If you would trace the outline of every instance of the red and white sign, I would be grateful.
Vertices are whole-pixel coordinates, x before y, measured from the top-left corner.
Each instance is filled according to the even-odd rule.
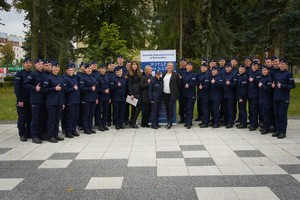
[[[0,68],[0,74],[7,74],[7,68]]]

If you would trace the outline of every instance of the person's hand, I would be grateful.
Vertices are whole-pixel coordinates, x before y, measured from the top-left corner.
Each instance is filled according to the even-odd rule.
[[[230,83],[228,79],[226,82],[226,85],[229,85]]]
[[[109,93],[109,89],[106,89],[105,92],[106,94]]]
[[[95,85],[92,87],[92,91],[95,91],[96,90],[96,86]]]
[[[65,108],[65,105],[62,105],[62,110],[66,109]]]
[[[182,77],[179,73],[179,78],[182,79]]]
[[[215,82],[214,77],[211,81],[212,84],[216,83]]]
[[[76,83],[74,86],[75,91],[76,90],[78,90],[78,87]]]
[[[152,103],[154,103],[154,101],[149,102]]]
[[[253,79],[250,75],[249,81],[252,82],[253,82]]]
[[[131,95],[131,100],[134,101],[134,95]]]
[[[150,84],[150,80],[151,82],[150,77],[148,80],[148,84]]]
[[[185,88],[189,88],[189,86],[186,82]]]
[[[143,73],[143,71],[144,70],[140,69],[140,72]]]
[[[279,88],[281,88],[281,83],[279,81],[277,84],[278,89]]]
[[[261,87],[262,87],[262,82],[259,82],[258,86]]]
[[[96,106],[99,102],[98,99],[97,101],[96,99]]]
[[[24,107],[24,102],[20,102],[18,103],[19,107]]]
[[[118,84],[119,88],[121,85],[121,83],[119,81]]]
[[[111,103],[111,99],[109,99],[109,103]]]
[[[40,83],[38,83],[38,85],[36,87],[36,91],[40,91],[41,87],[40,88]]]
[[[201,83],[199,86],[199,89],[202,89],[203,88]]]
[[[275,88],[275,82],[273,80],[272,87],[273,88]]]
[[[128,79],[128,76],[126,75],[123,77],[126,79]]]
[[[239,99],[240,104],[242,101],[243,103],[243,99]]]
[[[61,89],[61,87],[59,83],[55,88],[56,91],[60,91]]]

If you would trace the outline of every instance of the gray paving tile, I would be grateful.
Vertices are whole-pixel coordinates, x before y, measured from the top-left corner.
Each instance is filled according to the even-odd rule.
[[[4,170],[0,173],[0,178],[23,178],[27,177],[37,169],[31,168],[33,169],[29,168],[23,168],[25,169],[19,168],[11,168],[13,169],[8,168]]]
[[[101,160],[97,167],[96,168],[93,175],[95,177],[112,177],[116,176],[118,177],[123,176],[121,177],[125,176],[126,172],[127,165],[128,161],[127,159],[104,159],[106,160]]]
[[[122,189],[119,193],[118,197],[116,198],[119,200],[127,200],[131,199],[146,200],[158,199],[157,196],[158,196],[157,191],[157,189],[153,189],[149,188],[148,189],[144,188],[137,188],[133,189]]]
[[[57,189],[53,190],[42,190],[39,194],[40,199],[47,200],[60,199],[69,200],[80,199],[78,198],[81,194],[82,190],[77,190],[69,191],[65,189]]]
[[[166,151],[162,152],[156,152],[156,158],[183,158],[183,155],[181,151]]]
[[[16,161],[0,161],[0,168],[7,168],[14,164]]]
[[[75,159],[76,157],[79,153],[55,153],[51,155],[48,159],[49,160],[66,160]]]
[[[234,151],[239,157],[265,157],[265,155],[258,150],[238,150]]]
[[[281,185],[283,186],[273,187],[269,187],[272,191],[279,199],[284,200],[299,200],[300,194],[300,188],[299,186],[289,185]]]
[[[181,150],[184,151],[202,151],[207,149],[202,145],[180,145]]]
[[[27,190],[26,188],[26,190],[22,189],[23,190],[11,190],[8,194],[4,196],[1,200],[10,200],[14,199],[14,200],[16,199],[20,200],[24,199],[25,196],[27,198],[25,199],[30,199],[34,200],[36,199],[40,199],[40,195],[38,191],[31,190]]]
[[[28,177],[30,177],[41,178],[41,179],[45,178],[54,177],[52,178],[59,177],[61,175],[64,170],[65,169],[62,168],[58,169],[37,169],[33,171],[33,172],[28,175]]]
[[[135,188],[133,189],[140,188],[157,188],[157,180],[156,171],[157,171],[156,167],[131,167],[127,169],[127,172],[124,178],[123,184],[122,188]]]
[[[157,180],[158,180],[157,183],[158,187],[163,188],[175,188],[182,189],[188,187],[193,187],[194,185],[195,184],[191,181],[191,177],[187,176],[177,177],[171,176],[173,177],[158,177]]]
[[[41,165],[44,161],[45,160],[36,160],[30,161],[32,160],[28,161],[30,160],[21,160],[17,161],[9,167],[10,169],[15,168],[20,168],[25,169],[23,168],[37,169],[37,167]]]
[[[300,174],[300,165],[279,165],[280,167],[290,174]]]
[[[52,184],[56,182],[55,178],[48,177],[46,178],[33,177],[29,178],[26,178],[12,190],[10,191],[15,192],[25,190],[31,191],[36,193],[46,188],[48,188],[50,191]]]
[[[0,154],[3,154],[11,150],[12,149],[14,148],[0,148]]]
[[[73,160],[68,166],[66,169],[76,172],[84,171],[83,170],[87,172],[87,171],[91,171],[90,172],[95,170],[95,169],[99,164],[100,160]]]
[[[84,190],[89,181],[91,177],[87,176],[83,177],[84,176],[77,177],[79,176],[74,176],[72,177],[60,177],[56,178],[54,182],[51,184],[51,188],[55,189],[54,190],[58,189],[62,189],[69,190],[67,189],[80,190]]]
[[[215,166],[216,164],[212,158],[184,158],[185,162],[187,166]]]
[[[259,176],[258,176],[260,180],[264,182],[265,186],[272,187],[281,187],[279,186],[285,185],[298,186],[300,189],[300,183],[295,179],[292,176],[288,175],[261,175]]]
[[[236,176],[192,176],[190,180],[192,184],[196,187],[245,187],[251,187],[264,186],[265,182],[261,180],[260,180],[259,176],[254,175],[250,175],[242,176],[238,175]]]
[[[78,195],[78,199],[92,200],[99,199],[117,199],[118,196],[121,191],[120,189],[105,189],[101,190],[86,190],[78,191],[81,193]]]
[[[0,191],[0,199],[4,198],[10,191]]]
[[[195,188],[189,187],[185,187],[183,188],[159,188],[158,191],[158,198],[156,199],[168,199],[185,200],[198,200],[197,193],[196,195]]]

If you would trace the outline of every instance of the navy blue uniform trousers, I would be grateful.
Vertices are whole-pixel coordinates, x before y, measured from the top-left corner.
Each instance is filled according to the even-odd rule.
[[[93,129],[93,118],[95,111],[95,104],[96,106],[95,102],[86,102],[81,104],[82,112],[82,118],[83,128],[84,130],[88,130]]]
[[[97,108],[96,112],[97,120],[97,124],[98,126],[102,126],[103,127],[107,125],[108,114],[109,100],[104,100],[106,101],[99,101],[98,105],[95,107]]]
[[[259,107],[258,98],[250,98],[248,99],[249,107],[249,117],[251,120],[251,126],[258,127],[258,115]]]
[[[210,100],[211,109],[213,117],[213,124],[216,125],[220,125],[220,109],[219,109],[221,102],[220,100]]]
[[[268,131],[270,130],[270,123],[271,109],[269,101],[268,103],[260,103],[259,106],[260,111],[262,119],[263,125],[263,130]]]
[[[19,131],[19,136],[31,137],[31,131],[30,127],[31,119],[31,107],[29,101],[27,102],[23,101],[24,105],[23,107],[20,107],[17,103],[16,108],[17,106],[18,120],[17,124]]]
[[[223,100],[224,116],[224,120],[227,125],[233,125],[235,118],[234,111],[235,101],[237,101],[233,98],[224,98]]]
[[[51,137],[58,136],[59,128],[59,122],[61,118],[62,114],[62,105],[48,105],[46,106],[48,115],[47,126],[47,133],[49,137]]]
[[[42,104],[32,104],[31,107],[32,116],[31,125],[31,134],[32,138],[38,137],[42,136],[44,128],[43,126],[44,114],[42,111],[45,110],[42,108],[46,107]]]
[[[116,127],[117,125],[119,126],[123,125],[125,114],[125,108],[126,102],[124,101],[114,101],[113,103],[113,107],[114,113],[113,111],[115,122]]]
[[[153,102],[155,103],[151,103],[151,126],[153,127],[157,127],[158,125],[158,121],[159,113],[162,103],[163,102]]]
[[[240,121],[241,125],[247,125],[247,118],[246,103],[248,101],[244,100],[242,101],[244,102],[238,102],[238,107],[239,111]]]
[[[209,97],[199,97],[198,101],[201,101],[202,113],[202,124],[208,125],[209,121]]]
[[[289,103],[289,101],[281,100],[274,100],[273,102],[275,118],[275,121],[277,132],[282,133],[286,133],[287,123],[287,114]]]
[[[192,123],[194,108],[195,101],[196,99],[192,97],[185,97],[184,100],[185,104],[184,102],[186,114],[186,123],[187,125],[191,125]]]
[[[77,124],[79,113],[79,104],[68,104],[70,105],[66,105],[66,109],[65,109],[67,114],[66,115],[66,127],[65,132],[69,134],[77,132],[76,131]],[[63,120],[63,117],[62,118]]]

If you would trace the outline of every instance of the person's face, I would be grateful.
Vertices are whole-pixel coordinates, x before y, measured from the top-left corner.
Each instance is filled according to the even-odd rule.
[[[85,70],[86,74],[90,75],[92,71],[92,67],[87,67],[89,68],[85,68]]]
[[[231,63],[234,68],[237,64],[237,61],[235,60],[231,60]]]
[[[122,70],[118,71],[116,71],[116,75],[119,77],[123,76],[122,75]]]
[[[244,67],[240,67],[239,70],[239,74],[243,74],[244,73],[246,69]]]
[[[258,65],[256,64],[254,65],[252,65],[252,69],[254,72],[258,70]]]
[[[265,62],[265,66],[266,64],[269,68],[271,65],[271,60],[266,60]]]
[[[109,64],[108,67],[109,71],[114,71],[114,65],[113,64]]]
[[[180,61],[180,66],[181,68],[185,68],[186,64],[186,61]]]
[[[73,76],[74,72],[73,68],[69,68],[71,69],[67,69],[66,71],[69,76]]]
[[[24,68],[27,70],[29,70],[31,68],[32,64],[32,62],[30,61],[26,61],[28,62],[23,63]]]
[[[271,60],[272,65],[274,68],[278,68],[279,66],[279,60],[277,59],[272,61]]]
[[[218,74],[218,70],[212,70],[212,75],[215,76]]]
[[[117,61],[119,66],[123,66],[124,60],[124,58],[118,58]]]
[[[103,76],[105,74],[106,70],[106,68],[105,67],[101,67],[99,70],[99,71]]]
[[[38,71],[42,71],[43,69],[43,62],[39,62],[35,64],[35,66]]]
[[[97,64],[93,64],[91,65],[92,69],[93,70],[97,70]]]
[[[132,69],[135,71],[137,68],[137,64],[135,63],[132,64]]]
[[[222,68],[224,66],[226,61],[224,60],[220,60],[219,63],[219,64]]]
[[[43,68],[44,66],[44,71],[49,72],[51,71],[51,67],[52,68],[50,63],[46,63],[48,64],[44,64]]]
[[[207,66],[201,66],[201,72],[203,73],[207,72]]]
[[[168,63],[167,68],[168,71],[173,71],[174,67],[175,66],[171,63]]]
[[[209,66],[210,64],[210,67],[216,66],[216,62],[210,62]]]
[[[126,69],[129,70],[130,69],[131,63],[127,63],[126,65]]]
[[[227,73],[230,73],[232,69],[231,65],[230,67],[226,67],[225,70]]]
[[[207,62],[202,60],[201,63],[202,64]]]
[[[81,70],[81,72],[85,72],[85,68],[83,64],[80,68]]]
[[[186,68],[187,72],[188,72],[192,71],[193,67],[193,65],[187,65]]]
[[[155,74],[155,77],[159,80],[161,75],[162,74]]]
[[[244,61],[245,66],[249,67],[251,63],[251,60],[248,59]]]
[[[262,74],[265,76],[269,74],[269,70],[267,68],[263,68],[265,69],[262,69]]]
[[[58,73],[60,70],[60,66],[59,65],[57,66],[53,66],[52,69],[53,70],[53,74],[58,74]]]
[[[283,62],[280,62],[279,65],[281,71],[283,71],[287,68],[287,64]]]
[[[150,75],[151,73],[152,75],[152,67],[147,67],[145,71],[146,73]]]

